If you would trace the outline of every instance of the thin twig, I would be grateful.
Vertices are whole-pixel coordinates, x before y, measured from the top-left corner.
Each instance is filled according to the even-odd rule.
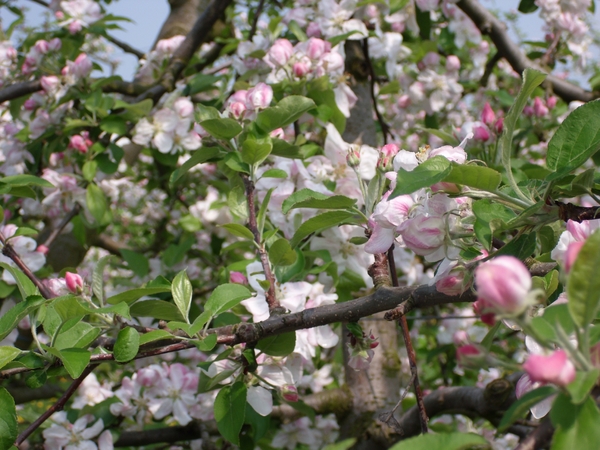
[[[502,54],[498,51],[486,62],[484,73],[480,80],[479,84],[483,87],[487,87],[488,81],[492,73],[494,68],[498,62],[502,59]]]
[[[265,295],[270,312],[280,308],[280,305],[276,297],[275,288],[275,278],[272,272],[267,252],[262,241],[261,233],[258,228],[256,212],[256,206],[254,202],[254,184],[247,175],[242,174],[242,178],[245,186],[249,214],[248,227],[254,236],[254,239],[257,246],[258,253],[265,275],[266,280],[270,283]]]
[[[395,429],[398,434],[402,435],[403,432],[398,422],[395,418],[394,415],[397,409],[401,406],[402,402],[410,391],[410,386],[414,384],[416,374],[412,372],[409,382],[403,392],[399,400],[395,406],[391,411],[379,414],[379,420]]]
[[[46,240],[41,244],[49,248],[54,241],[60,234],[64,228],[74,217],[78,215],[81,210],[81,206],[78,204],[76,204],[73,209],[69,212],[52,232]]]
[[[53,298],[56,296],[49,288],[44,285],[22,260],[12,246],[7,240],[1,232],[0,234],[0,242],[3,246],[2,253],[13,261],[18,268],[29,278],[38,289],[43,297],[47,299]]]
[[[424,403],[422,390],[419,382],[416,355],[411,339],[407,321],[405,316],[403,314],[398,321],[402,332],[408,356],[416,399],[420,415],[421,432],[424,434],[428,432],[428,418]],[[393,287],[399,287],[399,285],[393,252],[394,248],[394,243],[388,251],[388,258]]]
[[[377,119],[380,125],[383,135],[383,140],[384,144],[387,144],[390,133],[390,128],[385,121],[378,109],[377,103],[377,99],[375,93],[375,89],[376,77],[374,69],[370,58],[369,53],[368,39],[364,39],[362,42],[362,47],[365,60],[369,73],[370,85],[370,92],[374,110],[376,114]]]
[[[22,443],[44,422],[57,411],[61,411],[64,407],[64,406],[87,376],[95,369],[95,365],[91,365],[85,368],[80,376],[76,379],[59,399],[45,412],[39,417],[24,431],[20,434],[15,442],[15,446],[18,446]]]
[[[106,34],[102,35],[110,42],[114,44],[118,47],[122,49],[124,52],[132,54],[139,59],[143,58],[145,55],[145,53],[141,51],[136,49],[125,42],[118,39],[113,36]]]
[[[261,14],[264,6],[265,0],[260,0],[257,8],[255,14],[248,38],[248,41],[252,41],[253,37],[256,32],[258,21]]]

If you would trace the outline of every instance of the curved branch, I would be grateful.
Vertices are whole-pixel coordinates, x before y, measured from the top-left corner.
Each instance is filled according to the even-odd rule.
[[[143,58],[145,55],[145,53],[141,51],[136,49],[128,44],[114,37],[107,34],[102,34],[107,40],[123,50],[124,52],[132,54],[139,59]]]
[[[0,90],[0,103],[18,98],[22,96],[30,94],[42,90],[41,81],[37,80],[30,81],[12,84],[5,87]]]
[[[505,24],[498,19],[476,0],[460,0],[456,4],[475,24],[482,34],[489,35],[501,55],[508,61],[515,71],[521,74],[526,68],[530,67],[542,70],[538,65],[526,57],[517,44],[511,40],[507,33]],[[585,90],[569,82],[552,75],[548,75],[545,82],[551,85],[554,93],[567,102],[576,100],[586,102],[590,101],[597,97],[596,94]]]

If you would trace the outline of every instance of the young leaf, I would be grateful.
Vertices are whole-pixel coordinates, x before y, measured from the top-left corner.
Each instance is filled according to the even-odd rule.
[[[428,159],[411,171],[407,171],[402,168],[399,169],[397,177],[397,184],[389,199],[392,199],[400,195],[409,194],[414,192],[421,188],[428,187],[443,180],[449,175],[452,169],[450,161],[443,156],[437,156]]]
[[[132,289],[115,295],[107,299],[106,303],[115,305],[123,302],[129,304],[133,303],[141,298],[146,296],[150,296],[161,293],[171,292],[171,286],[166,286],[164,287],[149,287]]]
[[[253,241],[254,240],[254,236],[250,230],[246,226],[238,224],[233,223],[229,224],[225,224],[220,227],[224,228],[234,235],[240,237]]]
[[[270,336],[257,342],[256,348],[262,351],[267,355],[284,357],[288,355],[294,351],[296,340],[296,336],[295,332],[290,332],[275,336]]]
[[[491,448],[486,440],[482,436],[470,433],[465,433],[456,432],[452,433],[426,434],[403,440],[388,449],[390,450],[469,450],[477,446],[477,448]]]
[[[251,293],[246,287],[239,284],[228,283],[219,286],[212,292],[205,306],[205,311],[210,311],[214,317],[215,316],[222,312],[226,311],[241,302],[241,301],[250,297]]]
[[[259,164],[267,158],[271,152],[272,146],[270,139],[260,139],[248,138],[242,143],[241,154],[242,161],[250,165]]]
[[[600,267],[600,252],[597,251],[600,247],[600,231],[596,230],[585,242],[578,255],[569,274],[567,286],[568,305],[571,316],[576,324],[583,328],[592,322],[596,317],[600,308],[600,278],[597,274],[597,268]]]
[[[239,434],[244,423],[247,389],[244,383],[237,381],[234,385],[222,387],[215,400],[214,407],[214,415],[217,425],[219,431],[223,437],[235,445],[239,445]]]
[[[5,449],[16,449],[13,444],[17,437],[18,433],[16,409],[14,400],[8,391],[4,388],[0,388],[0,448]]]
[[[183,319],[179,310],[174,304],[161,300],[146,300],[133,304],[130,308],[130,312],[132,316],[151,317],[160,320],[167,320],[182,321]]]
[[[567,386],[567,390],[571,396],[572,402],[577,405],[581,403],[585,400],[598,379],[600,372],[599,368],[586,372],[577,372],[575,380]]]
[[[318,215],[304,222],[296,231],[289,244],[294,248],[305,238],[314,233],[319,232],[332,227],[348,223],[359,223],[359,221],[355,218],[353,213],[346,211],[330,211]]]
[[[548,144],[547,159],[547,167],[562,174],[569,172],[583,164],[600,149],[600,100],[596,100],[587,103],[579,107],[569,114],[556,131]]]
[[[517,420],[523,418],[529,411],[529,409],[548,397],[556,393],[556,388],[549,386],[544,386],[528,392],[510,406],[510,407],[505,413],[498,427],[498,431],[504,431],[513,423]]]
[[[96,184],[89,184],[86,191],[86,203],[90,212],[90,213],[95,220],[98,226],[106,225],[112,221],[112,214],[109,205],[103,192]]]
[[[113,349],[113,353],[116,361],[121,363],[130,361],[137,355],[140,343],[140,336],[137,330],[131,327],[122,328],[119,333]]]
[[[149,271],[149,261],[147,257],[140,253],[136,252],[126,249],[121,249],[120,251],[123,258],[127,263],[128,267],[134,272],[134,274],[141,278],[145,277]]]
[[[551,420],[556,429],[553,439],[551,449],[555,450],[580,449],[593,449],[597,448],[600,441],[600,429],[597,425],[600,421],[600,412],[593,399],[588,396],[582,405],[574,405],[566,394],[560,394],[554,402],[550,415]]]
[[[276,129],[284,127],[292,123],[302,116],[306,112],[312,109],[316,106],[313,100],[302,96],[298,96],[294,95],[283,98],[276,106],[267,108],[257,115],[256,123],[260,128],[266,132],[270,132]]]
[[[74,379],[78,378],[83,372],[88,365],[90,360],[91,354],[90,352],[84,349],[76,348],[69,348],[60,350],[52,349],[48,349],[52,354],[56,356],[62,361],[65,368],[71,377]]]
[[[357,200],[341,195],[329,196],[306,188],[300,189],[302,190],[297,191],[284,200],[282,207],[282,212],[286,215],[291,209],[300,208],[333,209],[350,209],[355,206]]]
[[[236,120],[227,118],[220,118],[216,119],[210,119],[200,122],[200,125],[212,136],[218,139],[229,140],[238,135],[242,130],[242,128]]]
[[[169,179],[169,184],[172,186],[186,173],[191,169],[197,165],[205,162],[219,155],[220,152],[218,147],[201,147],[201,148],[192,153],[191,157],[186,161],[178,168],[173,171]]]
[[[4,346],[0,346],[0,369],[13,360],[22,352],[20,350],[14,347]]]
[[[470,164],[460,164],[452,163],[452,167],[451,171],[443,181],[463,185],[490,192],[496,191],[501,181],[501,174],[493,169],[487,167]]]
[[[292,265],[296,261],[297,257],[296,253],[290,245],[288,239],[282,238],[276,241],[270,246],[268,254],[269,255],[269,259],[274,266],[288,266]]]
[[[45,299],[39,295],[37,296],[33,296],[27,297],[27,299],[15,305],[0,317],[0,340],[3,340],[15,328],[21,320],[44,303]]]
[[[172,293],[175,305],[176,305],[185,321],[189,324],[189,312],[192,300],[192,285],[184,269],[176,275],[172,284]]]

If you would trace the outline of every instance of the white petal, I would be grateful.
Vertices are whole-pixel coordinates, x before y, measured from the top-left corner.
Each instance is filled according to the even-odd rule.
[[[266,389],[260,386],[252,386],[248,388],[247,401],[257,413],[263,416],[267,416],[272,412],[273,406],[273,401],[271,393]]]

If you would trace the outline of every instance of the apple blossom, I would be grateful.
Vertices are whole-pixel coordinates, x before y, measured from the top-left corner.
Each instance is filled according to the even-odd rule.
[[[575,368],[564,350],[558,350],[547,356],[535,354],[531,354],[523,364],[523,368],[527,373],[532,382],[551,383],[560,386],[565,386],[573,381],[576,375]]]
[[[66,286],[71,293],[76,294],[80,294],[83,290],[84,283],[82,278],[80,275],[69,272],[66,272],[65,277]]]
[[[532,286],[531,276],[525,265],[515,257],[509,256],[499,256],[478,266],[475,271],[475,282],[478,296],[484,300],[492,311],[506,315],[517,315],[523,312],[530,304],[528,296]]]

